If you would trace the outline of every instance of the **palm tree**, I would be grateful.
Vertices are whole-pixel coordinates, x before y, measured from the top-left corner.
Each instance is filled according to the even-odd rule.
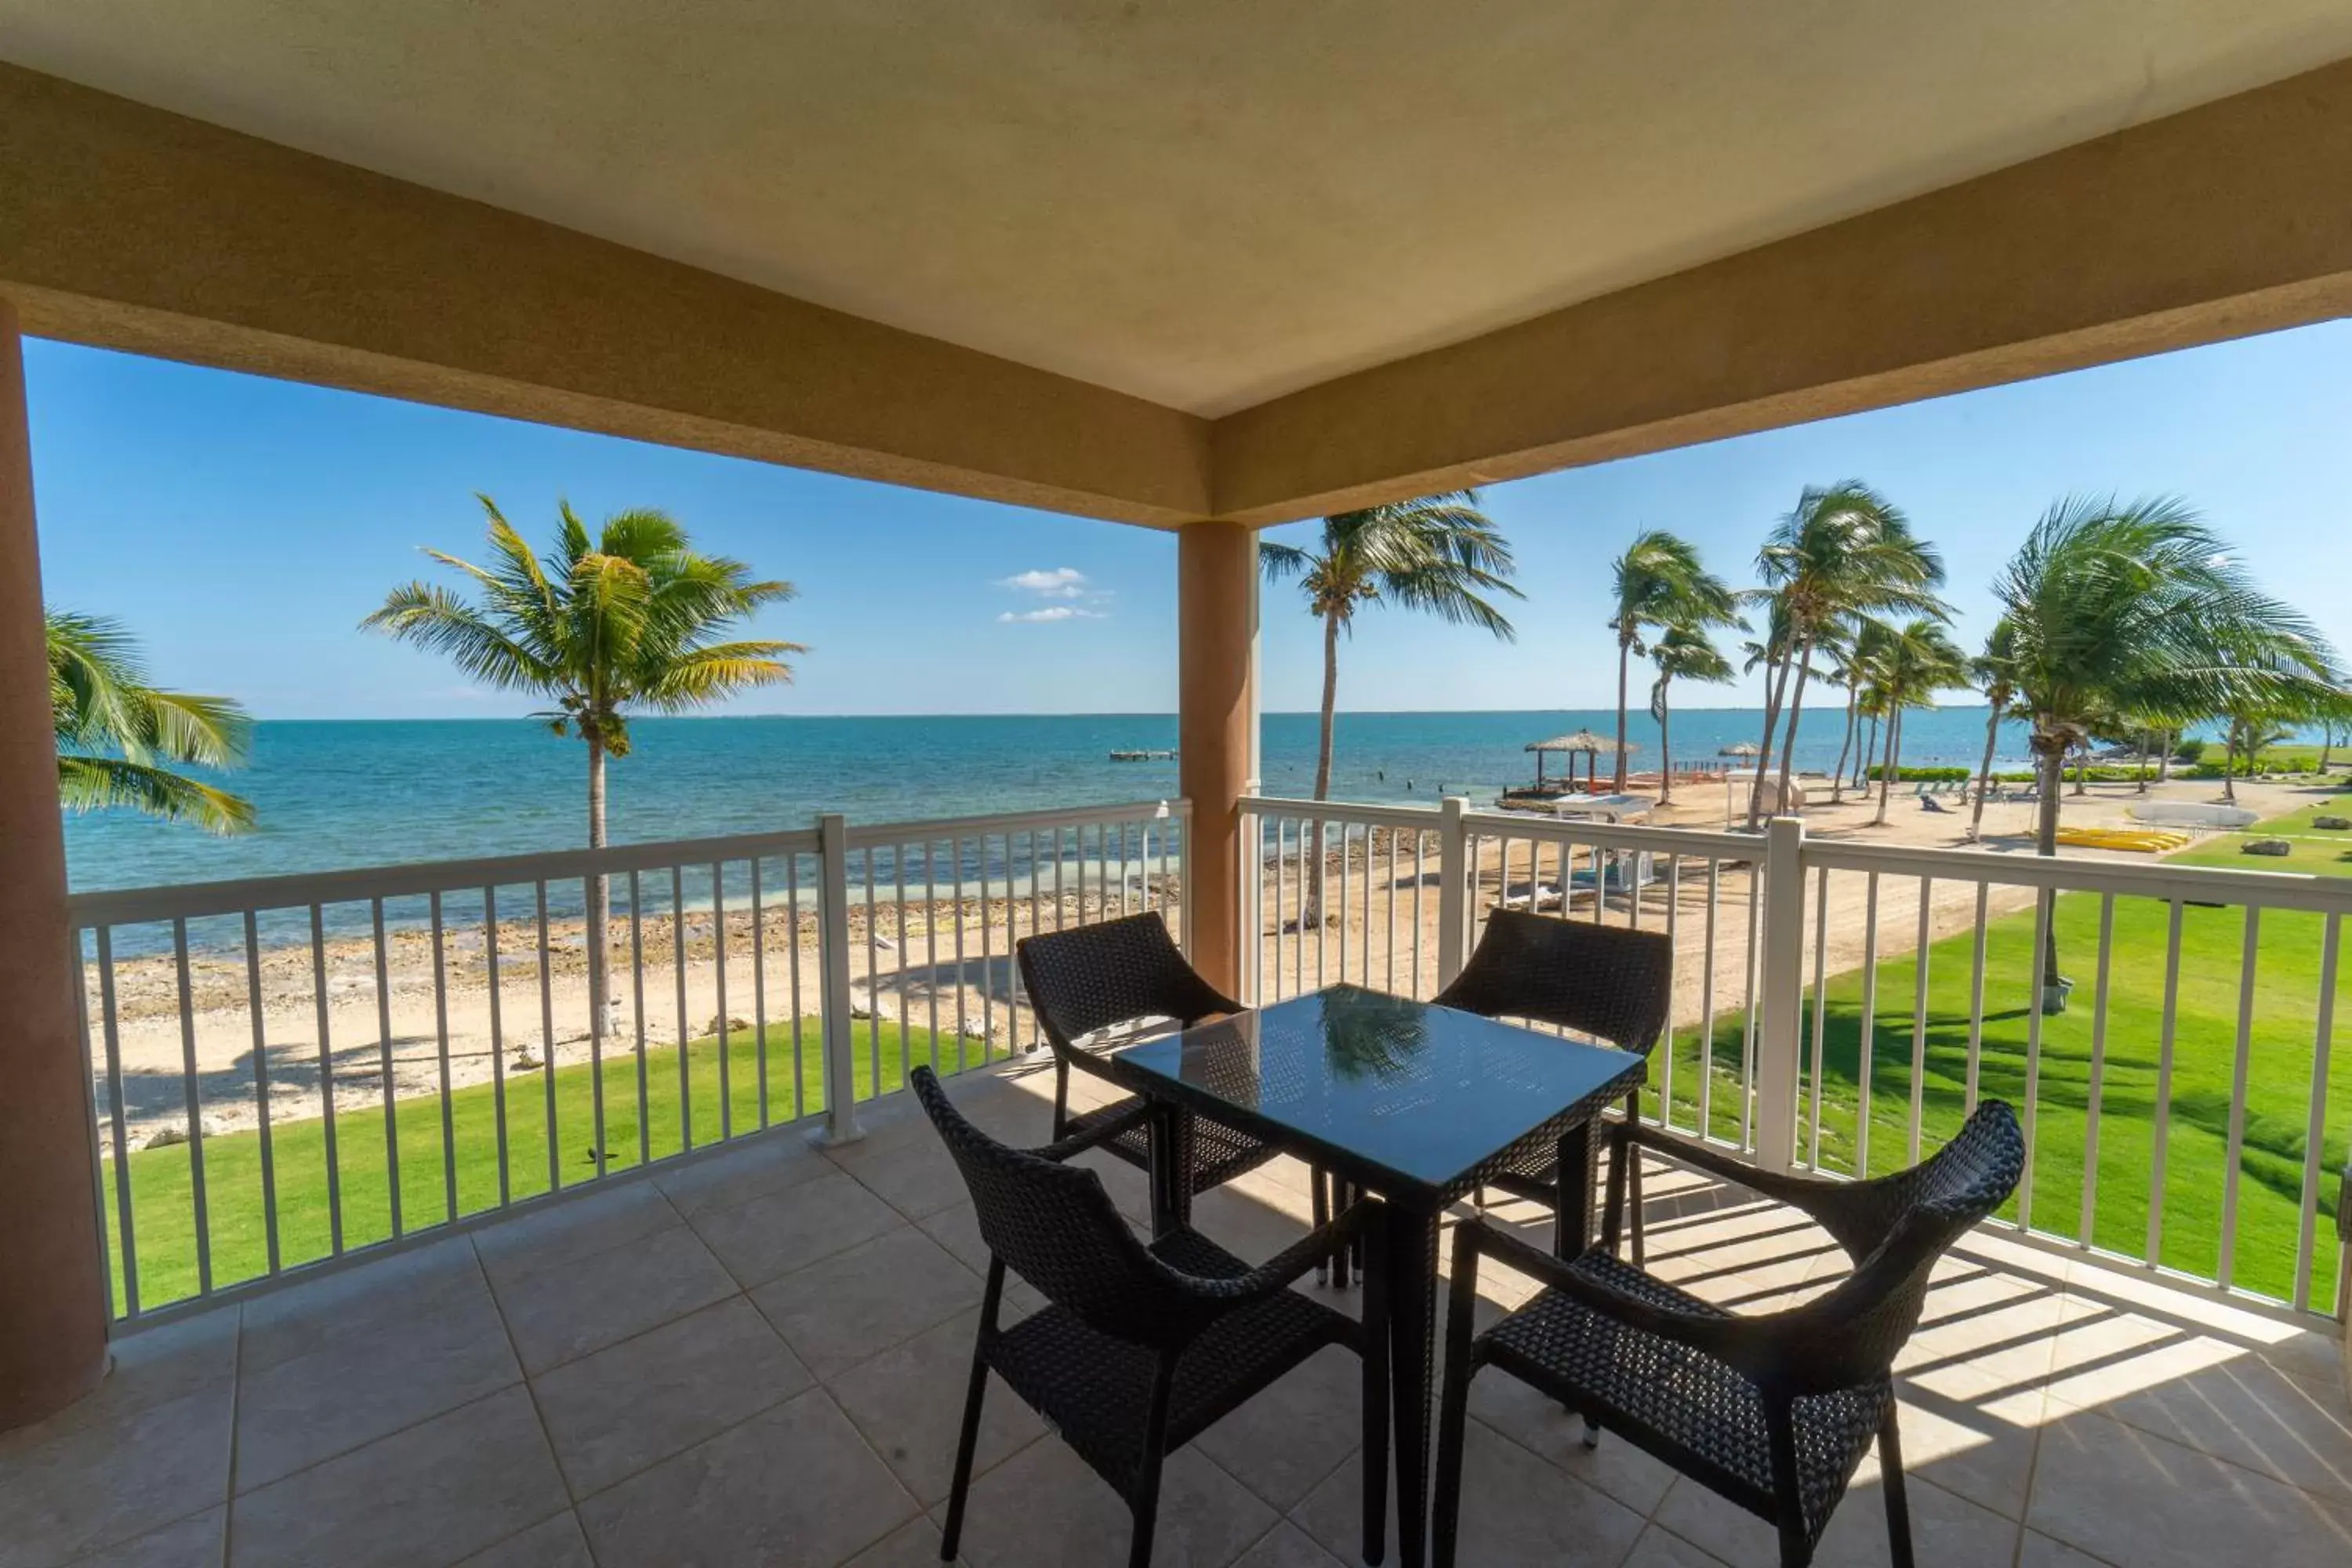
[[[610,516],[594,536],[564,501],[552,549],[538,557],[485,494],[490,564],[479,565],[433,549],[424,553],[472,581],[479,602],[419,580],[395,589],[361,626],[446,656],[471,679],[496,689],[533,692],[554,703],[541,717],[556,735],[578,735],[588,750],[588,840],[592,849],[606,845],[606,762],[630,752],[629,717],[635,711],[678,712],[706,706],[748,689],[790,680],[782,656],[807,651],[797,644],[770,639],[714,641],[714,634],[795,592],[788,582],[754,580],[741,562],[694,552],[685,529],[660,510],[633,510]],[[600,1037],[607,1025],[604,975],[608,898],[602,876],[589,879],[587,916],[591,1026]]]
[[[1943,583],[1943,563],[1933,547],[1913,537],[1907,519],[1892,503],[1856,479],[1824,488],[1810,486],[1768,539],[1757,560],[1764,594],[1783,607],[1790,642],[1768,682],[1762,751],[1768,760],[1782,710],[1787,712],[1779,770],[1780,795],[1786,799],[1791,774],[1793,748],[1812,655],[1827,629],[1845,618],[1870,614],[1945,615],[1947,608],[1932,591]],[[1763,775],[1760,766],[1748,811],[1751,827],[1762,811]]]
[[[44,617],[60,802],[76,812],[123,806],[164,820],[192,823],[215,834],[238,834],[253,827],[256,813],[248,801],[173,770],[176,764],[226,769],[242,763],[249,748],[252,723],[242,707],[232,700],[166,690],[149,684],[134,642],[119,622],[54,609]]]
[[[1643,531],[1612,564],[1614,611],[1609,626],[1616,634],[1619,657],[1614,791],[1623,793],[1626,784],[1627,753],[1628,677],[1631,658],[1644,652],[1643,637],[1645,630],[1673,627],[1697,628],[1729,623],[1734,617],[1734,595],[1721,579],[1705,571],[1694,546],[1668,531],[1654,530]]]
[[[1477,506],[1477,492],[1465,489],[1324,518],[1318,551],[1268,542],[1260,544],[1263,571],[1270,582],[1297,578],[1323,629],[1323,670],[1318,750],[1313,799],[1328,800],[1332,763],[1339,641],[1360,607],[1381,602],[1433,614],[1450,623],[1476,626],[1507,642],[1516,631],[1487,595],[1524,595],[1508,580],[1516,566],[1507,542]],[[1301,925],[1321,923],[1325,875],[1322,823],[1313,825],[1315,849],[1311,889],[1301,913]]]
[[[1904,716],[1908,709],[1932,705],[1934,692],[1967,683],[1969,662],[1936,617],[1916,617],[1900,628],[1887,628],[1871,669],[1885,707],[1887,736],[1875,822],[1883,826],[1887,818],[1893,784],[1899,774]]]
[[[2008,717],[2016,695],[2011,668],[2013,632],[2006,620],[1998,621],[1988,637],[1984,651],[1970,663],[1970,673],[1976,684],[1984,691],[1989,706],[1985,748],[1980,764],[1967,839],[1973,844],[1980,838],[1982,816],[1991,780],[1991,771],[2001,722]]]
[[[2280,704],[2324,688],[2334,655],[2302,615],[2261,593],[2196,513],[2177,499],[2160,498],[2118,506],[2114,499],[2063,499],[2047,510],[1993,587],[2009,635],[2008,665],[2018,704],[2032,724],[2031,743],[2038,777],[2038,853],[2055,856],[2063,759],[2103,713],[2123,712],[2173,724],[2238,708]],[[2042,953],[2043,1006],[2053,1006],[2062,989],[2053,930]]]
[[[1660,805],[1670,803],[1672,780],[1668,699],[1670,683],[1677,679],[1720,684],[1735,679],[1731,666],[1701,627],[1686,625],[1669,626],[1650,646],[1649,655],[1657,670],[1650,695],[1650,710],[1660,731]]]
[[[1847,764],[1857,735],[1863,673],[1855,656],[1855,645],[1863,628],[1838,625],[1823,637],[1822,650],[1831,659],[1822,678],[1845,689],[1845,724],[1838,762],[1833,771],[1832,804],[1842,804],[1847,778]],[[1874,624],[1865,621],[1864,626]]]

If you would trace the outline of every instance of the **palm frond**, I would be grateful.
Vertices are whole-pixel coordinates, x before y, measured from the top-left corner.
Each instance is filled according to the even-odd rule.
[[[158,766],[116,757],[68,754],[58,757],[59,799],[68,809],[79,812],[112,808],[129,808],[160,819],[189,823],[223,836],[249,832],[255,824],[254,807],[241,797]]]

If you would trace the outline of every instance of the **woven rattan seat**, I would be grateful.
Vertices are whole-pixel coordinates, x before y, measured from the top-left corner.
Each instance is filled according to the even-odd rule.
[[[1050,1305],[1002,1332],[990,1354],[991,1363],[1017,1394],[1045,1416],[1064,1440],[1123,1495],[1132,1492],[1143,1461],[1146,1423],[1159,1356],[1150,1349],[1096,1330],[1073,1312]],[[1204,1331],[1177,1359],[1167,1418],[1166,1447],[1181,1447],[1317,1351],[1353,1340],[1351,1321],[1304,1294],[1286,1289],[1233,1311]],[[1185,1228],[1154,1241],[1149,1250],[1181,1272],[1201,1279],[1240,1279],[1251,1272],[1248,1265],[1197,1233]]]
[[[1570,1383],[1606,1428],[1644,1428],[1653,1439],[1642,1445],[1757,1512],[1770,1515],[1773,1479],[1765,1401],[1759,1387],[1726,1363],[1673,1340],[1624,1324],[1556,1289],[1548,1289],[1496,1326],[1486,1345],[1488,1363],[1534,1383]],[[1799,1480],[1811,1533],[1816,1536],[1879,1428],[1893,1391],[1882,1379],[1857,1388],[1798,1399],[1793,1403]],[[1599,1285],[1669,1311],[1727,1320],[1722,1310],[1596,1250],[1569,1266]]]
[[[1855,1260],[1852,1273],[1823,1295],[1793,1309],[1750,1317],[1727,1312],[1596,1249],[1566,1262],[1479,1222],[1457,1229],[1434,1507],[1437,1568],[1453,1568],[1469,1381],[1486,1365],[1517,1377],[1583,1415],[1592,1442],[1602,1429],[1618,1434],[1778,1528],[1783,1568],[1804,1568],[1874,1437],[1879,1444],[1893,1560],[1897,1568],[1912,1568],[1912,1552],[1891,1367],[1918,1321],[1933,1265],[1960,1235],[2007,1200],[2023,1170],[2023,1138],[2008,1105],[1987,1100],[1943,1149],[1919,1167],[1850,1184],[1761,1172],[1709,1149],[1673,1145],[1683,1162],[1807,1212]],[[1479,1259],[1488,1255],[1538,1279],[1544,1289],[1475,1339],[1470,1331]],[[1636,1126],[1626,1134],[1631,1144],[1666,1140]]]
[[[1069,1073],[1074,1069],[1109,1079],[1098,1051],[1116,1042],[1103,1039],[1108,1032],[1161,1017],[1187,1026],[1212,1016],[1243,1011],[1241,1005],[1218,992],[1186,963],[1158,912],[1149,912],[1027,937],[1017,944],[1017,960],[1028,1002],[1055,1060],[1055,1138],[1065,1139],[1130,1116],[1139,1103],[1131,1099],[1077,1115],[1068,1110]],[[1278,1151],[1256,1138],[1202,1119],[1185,1116],[1177,1122],[1182,1144],[1176,1168],[1183,1173],[1181,1199],[1197,1195],[1271,1160]],[[1151,1168],[1149,1129],[1133,1127],[1101,1144],[1106,1152],[1148,1171]]]
[[[1552,1026],[1647,1058],[1664,1034],[1671,1008],[1674,953],[1671,939],[1657,933],[1499,908],[1489,910],[1485,933],[1456,979],[1433,999],[1437,1005],[1493,1017]],[[1612,1128],[1608,1210],[1613,1237],[1621,1213],[1630,1213],[1633,1253],[1637,1262],[1643,1257],[1640,1163],[1621,1134],[1641,1116],[1639,1089],[1626,1096],[1621,1120]],[[1556,1151],[1532,1151],[1493,1179],[1514,1195],[1549,1205],[1556,1200],[1559,1173]]]
[[[993,1370],[1129,1502],[1135,1521],[1129,1547],[1130,1568],[1148,1568],[1163,1458],[1326,1346],[1342,1343],[1359,1353],[1362,1365],[1365,1561],[1382,1555],[1388,1468],[1387,1305],[1376,1280],[1366,1292],[1360,1321],[1289,1287],[1308,1270],[1365,1235],[1378,1247],[1380,1205],[1366,1201],[1255,1268],[1190,1228],[1175,1227],[1146,1246],[1123,1219],[1094,1171],[1064,1163],[1085,1149],[1104,1146],[1161,1112],[1142,1105],[1039,1151],[1016,1151],[988,1137],[954,1110],[934,1072],[919,1067],[910,1083],[970,1188],[979,1227],[991,1254],[943,1538],[942,1560],[956,1559],[989,1373]],[[998,1323],[1008,1268],[1029,1282],[1049,1304],[1010,1328]]]

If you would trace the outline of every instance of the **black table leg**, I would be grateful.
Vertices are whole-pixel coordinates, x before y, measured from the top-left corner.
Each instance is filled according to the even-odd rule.
[[[1385,1205],[1387,1293],[1391,1329],[1392,1403],[1400,1563],[1402,1568],[1424,1568],[1427,1546],[1433,1331],[1440,1213],[1391,1199]]]
[[[1157,1106],[1150,1122],[1150,1162],[1148,1174],[1148,1194],[1153,1236],[1164,1237],[1189,1218],[1188,1194],[1190,1183],[1188,1127],[1185,1114],[1173,1106]]]
[[[1596,1136],[1593,1122],[1588,1121],[1561,1135],[1558,1147],[1558,1187],[1555,1202],[1555,1256],[1563,1258],[1576,1258],[1593,1244],[1592,1205],[1601,1139]]]

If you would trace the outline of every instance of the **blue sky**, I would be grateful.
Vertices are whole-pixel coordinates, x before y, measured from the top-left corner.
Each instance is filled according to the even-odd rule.
[[[797,584],[800,598],[762,616],[761,631],[812,645],[793,688],[747,698],[734,711],[801,713],[1164,711],[1174,707],[1174,541],[1167,534],[57,344],[26,346],[46,595],[50,604],[124,618],[167,684],[236,696],[263,718],[488,716],[528,710],[530,700],[478,693],[429,657],[354,630],[389,586],[429,570],[419,545],[472,553],[481,540],[475,490],[488,491],[529,535],[543,534],[559,495],[590,516],[638,504],[668,509],[709,548]],[[1748,582],[1756,543],[1805,485],[1856,476],[1886,492],[1946,553],[1964,645],[1981,638],[1990,581],[2042,509],[2064,492],[2179,493],[2200,507],[2267,585],[2352,646],[2352,584],[2345,512],[2352,499],[2352,324],[2332,324],[1496,486],[1484,502],[1516,546],[1525,592],[1515,645],[1374,608],[1342,655],[1340,706],[1351,710],[1599,708],[1614,702],[1606,605],[1608,562],[1643,527],[1682,531],[1734,583]],[[1293,587],[1270,587],[1266,602],[1265,706],[1305,710],[1317,701],[1318,640]],[[1752,704],[1747,683],[1686,696],[1687,706]]]

